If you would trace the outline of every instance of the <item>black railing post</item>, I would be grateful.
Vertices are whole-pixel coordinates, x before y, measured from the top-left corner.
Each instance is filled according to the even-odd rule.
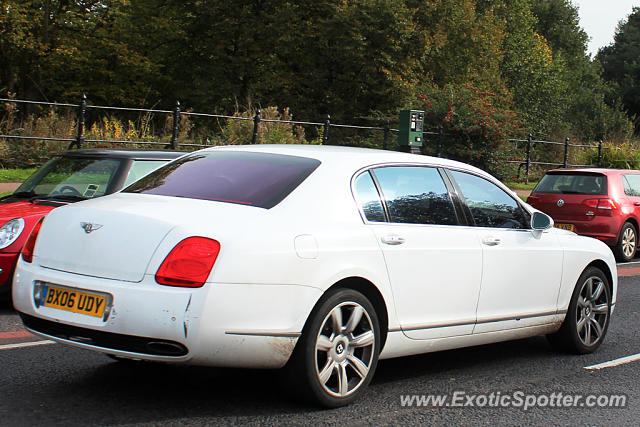
[[[563,163],[563,167],[566,168],[568,167],[568,162],[569,146],[570,138],[568,137],[566,137],[565,141],[564,158]]]
[[[600,139],[598,145],[598,149],[597,166],[598,168],[602,167],[602,153],[603,143],[602,139]]]
[[[71,149],[75,145],[79,149],[83,147],[85,140],[85,127],[87,104],[87,99],[86,94],[83,93],[82,97],[81,102],[78,107],[77,116],[77,136],[75,141],[70,144],[68,148]]]
[[[531,132],[528,136],[527,142],[526,153],[526,168],[525,183],[527,183],[528,185],[529,180],[529,176],[531,161],[532,136]]]
[[[324,125],[324,129],[323,133],[322,142],[323,145],[327,145],[329,140],[329,129],[331,125],[330,122],[330,116],[328,113]]]
[[[261,119],[261,110],[258,108],[255,115],[253,120],[254,124],[252,139],[251,145],[252,144],[257,144],[258,140],[259,127]]]
[[[388,120],[386,120],[386,122],[384,126],[383,148],[385,150],[387,149],[388,139],[388,138],[390,131],[390,121]]]
[[[438,143],[437,148],[436,157],[441,157],[442,153],[442,149],[444,141],[444,130],[442,125],[438,125],[439,129]]]
[[[176,105],[173,111],[173,125],[172,136],[170,144],[172,149],[178,149],[178,144],[179,124],[181,111],[180,110],[180,102],[176,100]]]

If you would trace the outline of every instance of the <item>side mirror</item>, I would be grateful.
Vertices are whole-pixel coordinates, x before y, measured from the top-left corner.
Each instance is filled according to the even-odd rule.
[[[551,228],[553,225],[553,221],[551,217],[541,212],[534,212],[532,218],[531,224],[533,230],[545,230]]]

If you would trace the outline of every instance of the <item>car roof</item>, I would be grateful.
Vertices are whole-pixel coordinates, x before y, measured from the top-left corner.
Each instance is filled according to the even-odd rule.
[[[218,150],[258,152],[307,157],[334,164],[341,163],[344,167],[354,170],[377,164],[392,163],[415,163],[471,171],[484,176],[491,177],[488,173],[470,165],[456,161],[442,158],[384,150],[354,147],[320,145],[274,144],[258,144],[256,145],[242,145],[218,146],[205,149],[204,151],[213,151]]]
[[[594,173],[606,175],[615,175],[625,173],[640,173],[640,170],[624,169],[598,168],[563,168],[559,169],[553,169],[546,172],[548,174],[560,174],[583,173]]]
[[[70,150],[59,154],[59,156],[65,157],[80,158],[88,157],[97,158],[112,158],[121,159],[144,160],[172,160],[185,154],[187,152],[171,150],[152,150],[120,149],[92,148],[94,149],[84,149]]]

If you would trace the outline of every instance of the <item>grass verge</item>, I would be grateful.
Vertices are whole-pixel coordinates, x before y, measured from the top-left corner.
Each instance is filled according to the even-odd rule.
[[[37,168],[29,168],[27,169],[0,169],[0,182],[22,182],[28,178]]]
[[[537,181],[535,182],[524,183],[520,182],[504,182],[504,184],[508,187],[513,190],[533,190],[537,183]]]

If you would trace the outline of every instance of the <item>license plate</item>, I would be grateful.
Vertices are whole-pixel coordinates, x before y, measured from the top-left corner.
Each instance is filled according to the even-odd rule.
[[[554,227],[566,230],[573,231],[575,230],[574,224],[559,223],[555,223],[554,226]]]
[[[71,312],[83,314],[95,317],[103,317],[108,301],[108,296],[64,287],[49,285],[45,286],[40,305]]]

